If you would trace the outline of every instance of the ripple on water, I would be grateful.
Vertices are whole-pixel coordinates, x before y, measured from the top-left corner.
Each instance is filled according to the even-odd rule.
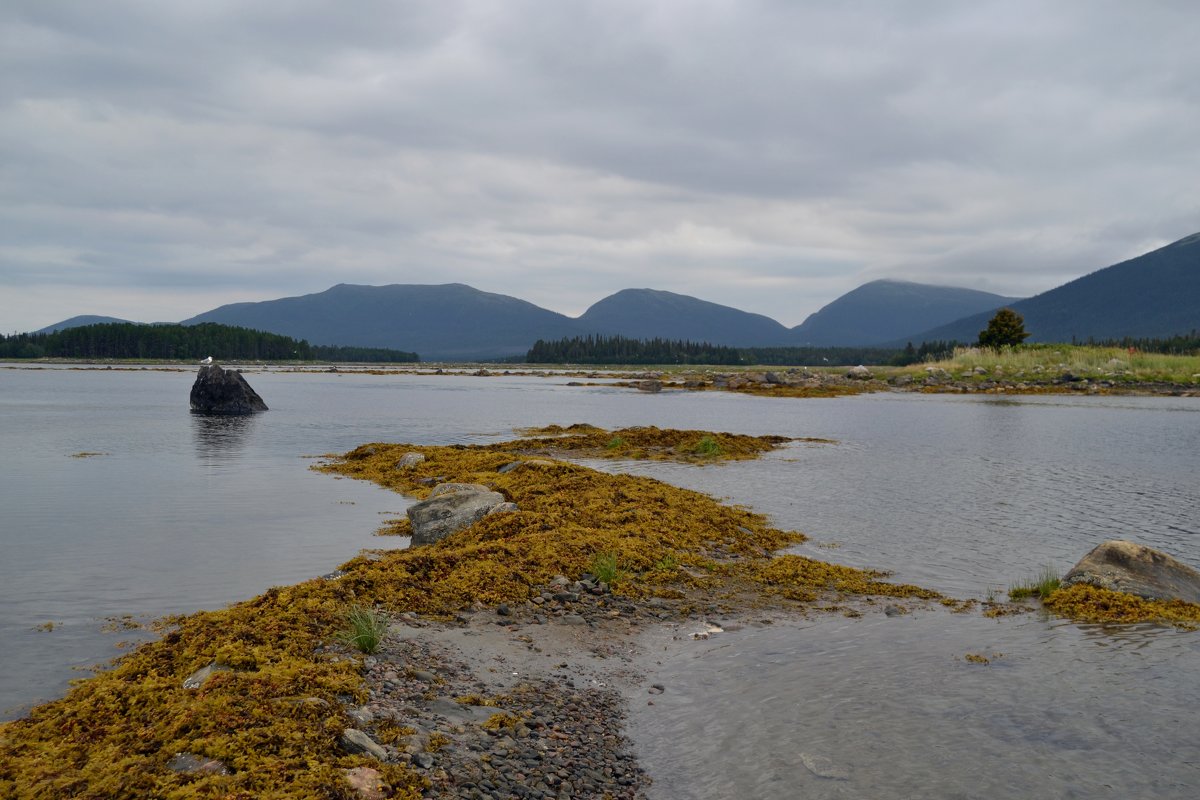
[[[655,781],[649,797],[667,800],[720,797],[792,798],[999,797],[1193,797],[1200,782],[1200,722],[1192,712],[1200,700],[1200,634],[1144,625],[1123,628],[1081,627],[1031,616],[999,621],[929,610],[895,618],[873,615],[857,620],[833,617],[744,629],[700,642],[672,642],[647,680],[667,686],[651,707],[635,695],[631,725],[635,741]],[[968,663],[968,652],[986,656],[990,664]]]

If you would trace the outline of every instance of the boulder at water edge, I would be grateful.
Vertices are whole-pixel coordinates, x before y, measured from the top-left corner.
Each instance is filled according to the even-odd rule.
[[[408,508],[406,512],[411,524],[411,545],[432,544],[474,523],[505,502],[504,495],[477,484],[441,484],[433,490],[431,497]]]
[[[267,406],[260,396],[250,387],[240,372],[233,370],[225,370],[214,364],[200,368],[190,394],[190,407],[193,412],[208,414],[229,415],[245,415],[268,410]]]
[[[1062,583],[1066,586],[1084,583],[1153,600],[1168,600],[1177,599],[1192,603],[1200,603],[1200,572],[1165,553],[1129,541],[1111,540],[1098,545],[1082,559],[1064,576]]]

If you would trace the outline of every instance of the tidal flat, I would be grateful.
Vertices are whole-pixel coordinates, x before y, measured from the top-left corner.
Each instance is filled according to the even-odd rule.
[[[555,669],[553,635],[596,648],[583,664],[655,670],[644,684],[632,683],[625,705],[597,705],[596,709],[654,712],[666,729],[636,713],[626,718],[630,742],[597,762],[653,798],[703,797],[694,780],[763,797],[801,781],[811,796],[877,796],[893,786],[926,786],[925,795],[971,796],[963,777],[935,753],[907,747],[916,723],[930,742],[974,741],[979,786],[1008,786],[983,778],[1006,763],[1033,758],[1051,784],[1072,773],[1078,788],[1100,778],[1119,788],[1153,785],[1172,797],[1191,781],[1188,724],[1161,701],[1190,703],[1196,636],[1162,626],[1078,626],[1035,611],[997,620],[945,610],[938,600],[854,600],[811,604],[779,597],[739,619],[734,607],[696,605],[696,616],[676,614],[690,600],[576,592],[573,580],[518,603],[464,609],[464,620],[396,617],[394,630],[427,633],[440,626],[466,643],[503,637],[507,661],[522,653]],[[414,443],[401,449],[511,442],[511,428],[588,420],[609,435],[648,424],[792,439],[752,460],[690,463],[580,451],[570,456],[601,472],[656,479],[769,514],[768,527],[807,533],[783,552],[865,568],[894,567],[900,582],[967,599],[1052,561],[1067,565],[1107,532],[1131,531],[1194,562],[1185,530],[1196,530],[1189,500],[1189,400],[1077,398],[991,402],[978,398],[869,395],[804,403],[723,393],[643,393],[515,378],[261,374],[273,414],[217,438],[185,426],[182,447],[212,478],[227,474],[252,487],[264,465],[262,444],[292,454],[288,474],[306,468],[298,453],[347,450],[362,441]],[[515,736],[518,703],[505,708],[456,701],[500,701],[506,687],[489,683],[527,669],[495,661],[476,667],[469,651],[445,679],[453,694],[424,699],[440,678],[419,648],[366,665],[367,657],[333,649],[327,655],[362,659],[354,678],[369,694],[333,700],[323,713],[369,728],[371,672],[421,703],[449,700],[485,722],[497,715],[498,762],[524,766],[526,737]],[[129,474],[131,437],[106,437],[114,412],[106,425],[63,437],[51,462],[74,479]],[[413,733],[418,751],[385,743],[411,756],[408,769],[437,778],[437,756],[456,757],[441,722]],[[547,752],[564,759],[589,739],[616,735],[607,723],[572,740],[572,721],[544,716]],[[77,373],[63,377],[63,388],[79,386],[95,404],[98,387],[157,384],[173,377]],[[161,425],[140,403],[136,426],[154,432],[157,447],[171,431],[171,392],[164,392]],[[557,669],[555,680],[625,691],[621,676]],[[309,493],[326,482],[343,492],[368,483],[312,474]],[[504,450],[506,461],[559,460],[563,453]],[[1122,724],[1098,730],[1077,727],[1076,720],[1116,716]],[[239,499],[226,493],[200,502],[208,516]],[[1154,746],[1138,763],[1121,755],[1138,739]],[[78,412],[55,413],[53,431],[65,435]],[[143,488],[170,469],[171,459],[157,458]],[[604,642],[603,625],[642,650]],[[691,728],[725,747],[717,752],[685,734]],[[790,622],[776,614],[810,605],[835,610],[802,612]],[[69,623],[33,639],[49,642],[79,626]],[[777,780],[767,790],[733,763]],[[1156,735],[1168,721],[1182,740]],[[549,693],[547,709],[574,701]],[[720,770],[746,782],[712,782]],[[83,451],[110,453],[103,458],[70,459]],[[299,400],[314,408],[309,418],[293,408]],[[975,704],[991,717],[956,712]],[[965,660],[970,653],[990,659],[986,666]],[[289,517],[299,538],[307,521]],[[343,726],[330,735],[340,754]],[[219,672],[212,681],[248,680]],[[128,403],[128,392],[117,390],[113,403]],[[310,576],[339,562],[325,558]],[[649,614],[624,613],[620,601]],[[964,732],[958,717],[979,726]],[[473,679],[486,686],[460,692]],[[690,763],[685,775],[667,768]]]
[[[650,478],[608,474],[563,461],[513,458],[514,445],[455,447],[370,444],[319,468],[377,482],[420,497],[440,483],[487,484],[517,505],[517,511],[489,516],[433,546],[369,553],[344,564],[332,577],[281,588],[223,610],[166,619],[163,636],[120,659],[113,669],[81,682],[60,700],[36,707],[27,717],[0,727],[0,789],[17,796],[312,796],[345,791],[351,770],[366,768],[391,797],[420,797],[441,752],[453,746],[454,736],[446,731],[411,750],[402,709],[384,726],[373,709],[365,713],[373,741],[405,745],[407,760],[397,748],[357,754],[347,740],[355,707],[371,698],[362,674],[378,664],[335,644],[348,606],[361,603],[388,612],[460,622],[465,609],[537,606],[549,594],[563,623],[595,628],[595,616],[643,618],[653,609],[671,609],[664,616],[689,618],[787,602],[812,602],[834,611],[845,597],[880,596],[926,600],[941,599],[937,592],[881,580],[881,574],[774,552],[805,537],[773,528],[762,516]],[[564,724],[552,720],[530,727],[546,700],[544,692],[514,689],[509,699],[492,702],[511,716],[491,725],[548,734]],[[397,658],[393,683],[408,693],[416,681],[435,693],[438,674]],[[601,553],[616,553],[624,575],[618,583],[600,585],[588,570]],[[637,787],[636,771],[613,774],[590,779],[598,791],[628,795],[618,787]],[[416,466],[400,469],[396,462],[412,451],[425,457]],[[674,436],[688,453],[695,431]],[[659,431],[656,442],[672,439],[672,431]],[[565,581],[572,591],[552,592]]]

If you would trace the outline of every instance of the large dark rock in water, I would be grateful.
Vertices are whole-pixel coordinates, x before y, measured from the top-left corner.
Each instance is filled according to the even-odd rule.
[[[244,415],[268,410],[267,406],[260,396],[250,387],[240,372],[233,370],[224,370],[216,364],[201,367],[191,390],[190,397],[191,410],[198,413],[228,415]]]
[[[1192,603],[1200,603],[1200,572],[1165,553],[1129,541],[1111,540],[1098,545],[1082,559],[1064,576],[1062,583],[1067,586],[1084,583],[1115,591],[1123,592],[1154,600],[1168,600],[1177,599]]]

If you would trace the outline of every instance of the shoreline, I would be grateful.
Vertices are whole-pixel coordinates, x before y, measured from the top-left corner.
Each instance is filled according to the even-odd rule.
[[[329,363],[251,362],[229,361],[225,365],[238,370],[279,372],[285,374],[400,375],[492,378],[501,377],[533,377],[547,379],[575,379],[567,386],[613,386],[651,393],[663,391],[726,391],[755,396],[804,399],[836,397],[872,393],[972,394],[1019,396],[1151,396],[1200,397],[1200,377],[1194,376],[1190,382],[1139,377],[1128,374],[1075,374],[1068,370],[1011,377],[999,372],[948,369],[944,366],[846,368],[816,367],[734,367],[594,365],[547,365],[476,363],[431,363],[419,365],[377,365],[366,363]],[[55,359],[25,362],[9,361],[0,363],[0,369],[35,370],[48,368],[81,371],[168,372],[191,373],[196,365],[190,362]]]

